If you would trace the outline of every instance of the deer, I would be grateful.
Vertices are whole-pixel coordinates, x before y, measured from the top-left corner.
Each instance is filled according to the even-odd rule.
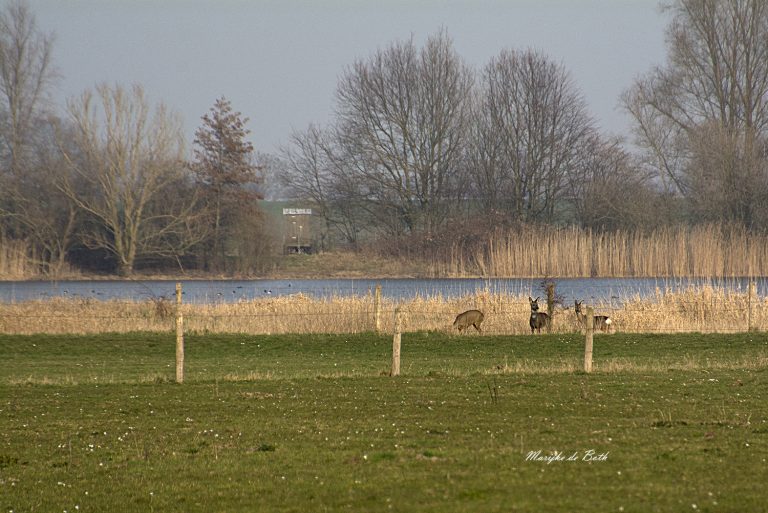
[[[531,313],[529,323],[533,335],[536,332],[541,333],[541,328],[548,325],[550,320],[549,315],[543,312],[539,312],[538,297],[534,300],[529,296],[529,301],[531,309]]]
[[[603,332],[608,332],[613,321],[609,316],[603,315],[595,315],[593,318],[593,329],[602,331]],[[575,312],[578,320],[582,325],[586,326],[586,315],[582,311],[582,307],[583,301],[575,300]]]
[[[484,319],[484,315],[481,311],[472,309],[474,310],[469,310],[462,313],[457,316],[453,324],[453,328],[458,328],[459,333],[461,333],[463,329],[473,326],[478,332],[482,333],[481,324]]]

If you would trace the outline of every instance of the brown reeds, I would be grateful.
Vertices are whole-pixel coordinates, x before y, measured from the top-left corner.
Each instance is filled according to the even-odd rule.
[[[697,226],[672,226],[646,232],[638,231],[599,232],[575,227],[523,226],[513,230],[498,230],[481,243],[461,241],[446,245],[446,249],[431,258],[426,257],[416,266],[417,273],[437,277],[487,276],[492,277],[712,277],[755,276],[768,274],[768,234],[752,233],[740,226],[729,224],[708,224]],[[23,241],[12,241],[0,238],[0,280],[30,279],[41,275],[41,261],[31,245]],[[403,273],[403,263],[384,259],[376,261],[375,271],[361,263],[359,255],[334,254],[330,268],[320,254],[305,261],[312,268],[330,274],[361,276],[376,272],[394,276]]]
[[[17,240],[10,240],[0,236],[0,278],[7,280],[18,280],[30,278],[38,274],[39,272],[38,266],[35,264],[38,260],[34,254],[30,244],[25,241]]]
[[[259,299],[234,303],[206,304],[186,304],[182,306],[185,330],[192,333],[239,333],[262,334],[303,333],[355,333],[375,330],[374,295],[359,297],[335,297],[321,300],[297,293],[292,296]],[[659,332],[745,332],[749,329],[768,330],[768,298],[754,298],[750,301],[746,292],[725,291],[711,286],[698,286],[679,292],[658,290],[652,297],[634,297],[617,307],[608,303],[592,305],[596,314],[610,315],[614,331],[636,333]],[[55,333],[70,333],[74,334],[143,331],[173,331],[175,327],[173,309],[156,301],[99,301],[91,299],[58,299],[0,304],[0,333],[12,334]],[[399,305],[402,315],[403,331],[434,331],[454,334],[452,323],[458,313],[473,308],[484,312],[483,332],[488,335],[511,334],[529,334],[530,309],[527,297],[481,292],[459,298],[419,297],[397,303],[385,298],[381,303],[381,331],[391,333],[394,327],[394,309]],[[572,333],[582,330],[572,308],[556,308],[552,323],[552,333]],[[480,336],[471,330],[466,336]]]
[[[433,274],[443,276],[455,276],[476,275],[502,277],[531,277],[548,276],[571,277],[725,277],[762,275],[768,273],[768,235],[751,233],[741,226],[728,224],[709,224],[694,227],[682,226],[660,228],[646,233],[618,231],[607,233],[574,227],[524,226],[514,230],[495,232],[483,245],[471,247],[456,242],[444,261],[437,261],[432,264]]]

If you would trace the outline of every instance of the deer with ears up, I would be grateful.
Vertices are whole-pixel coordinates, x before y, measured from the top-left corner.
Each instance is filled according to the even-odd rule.
[[[532,334],[535,332],[541,333],[541,328],[547,326],[550,320],[549,315],[543,312],[539,312],[538,297],[534,300],[529,296],[529,301],[531,309],[531,313],[529,323]]]
[[[608,332],[613,321],[609,316],[601,315],[595,315],[593,318],[593,329],[602,331],[603,332]],[[578,320],[581,324],[586,326],[586,315],[582,311],[582,307],[583,301],[575,300],[575,312]]]

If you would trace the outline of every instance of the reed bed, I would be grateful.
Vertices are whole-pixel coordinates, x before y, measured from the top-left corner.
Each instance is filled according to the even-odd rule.
[[[462,276],[473,272],[489,276],[631,277],[672,277],[695,276],[722,277],[762,275],[768,272],[768,235],[751,233],[739,225],[719,224],[664,227],[648,232],[631,231],[599,232],[573,227],[524,226],[517,230],[495,232],[481,247],[467,248],[457,243],[452,248],[446,262],[433,264],[433,272],[450,276]]]
[[[373,296],[318,298],[298,294],[290,296],[250,300],[236,303],[186,304],[181,307],[185,331],[195,333],[283,334],[288,333],[354,333],[374,331],[376,327]],[[626,333],[723,332],[745,332],[751,329],[768,331],[768,298],[749,298],[748,293],[725,291],[706,284],[681,291],[658,290],[650,297],[634,296],[620,305],[601,303],[592,305],[596,314],[609,315],[613,320],[613,330]],[[0,334],[65,333],[80,334],[145,331],[161,332],[175,330],[175,305],[165,300],[135,301],[101,301],[90,299],[55,299],[0,304]],[[397,303],[384,299],[379,309],[380,331],[390,334],[394,329],[396,308],[400,312],[403,331],[429,331],[455,334],[452,324],[456,314],[469,309],[479,309],[484,312],[483,333],[491,335],[520,334],[531,333],[528,323],[530,312],[527,296],[481,292],[457,298],[439,296],[419,297]],[[571,306],[557,306],[552,321],[552,333],[574,333],[582,329]],[[471,326],[464,336],[479,336]]]
[[[39,274],[39,266],[36,264],[39,260],[34,253],[31,245],[25,241],[15,240],[9,240],[4,237],[0,236],[0,277],[7,280],[25,279]]]
[[[716,333],[743,332],[753,329],[762,331],[768,328],[768,300],[764,298],[749,298],[747,293],[726,291],[709,286],[701,286],[674,293],[667,292],[657,289],[654,296],[643,298],[636,296],[625,302],[622,307],[613,309],[603,305],[602,310],[615,319],[616,330],[626,332],[659,332],[666,333],[679,331]]]
[[[513,230],[498,230],[483,240],[461,240],[441,246],[435,254],[409,255],[411,267],[394,260],[376,258],[374,272],[394,275],[411,274],[425,274],[432,277],[459,277],[476,276],[499,277],[544,277],[548,276],[571,277],[726,277],[768,275],[768,233],[753,233],[738,225],[722,223],[692,226],[683,225],[664,227],[649,231],[626,231],[600,232],[573,226],[563,227],[525,225]],[[0,235],[0,280],[26,279],[41,275],[43,259],[29,242],[4,239]],[[327,273],[346,275],[367,275],[372,272],[370,262],[364,265],[358,255],[346,255],[342,253],[325,260],[321,254],[303,260],[305,267],[300,272],[315,272],[321,267]]]

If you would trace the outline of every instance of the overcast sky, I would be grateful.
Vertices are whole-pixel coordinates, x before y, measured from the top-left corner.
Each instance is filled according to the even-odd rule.
[[[453,40],[457,51],[469,65],[479,69],[504,48],[535,48],[565,66],[584,95],[597,122],[606,133],[627,134],[629,119],[618,107],[618,98],[636,76],[665,61],[664,30],[667,19],[656,0],[173,0],[29,0],[41,30],[55,33],[54,62],[61,76],[53,98],[58,105],[98,83],[142,84],[154,101],[161,100],[181,114],[190,144],[201,117],[222,94],[231,101],[234,109],[250,119],[251,141],[259,151],[272,152],[294,129],[302,130],[312,123],[327,124],[332,116],[337,79],[347,66],[392,43],[413,36],[418,45],[444,27]]]

